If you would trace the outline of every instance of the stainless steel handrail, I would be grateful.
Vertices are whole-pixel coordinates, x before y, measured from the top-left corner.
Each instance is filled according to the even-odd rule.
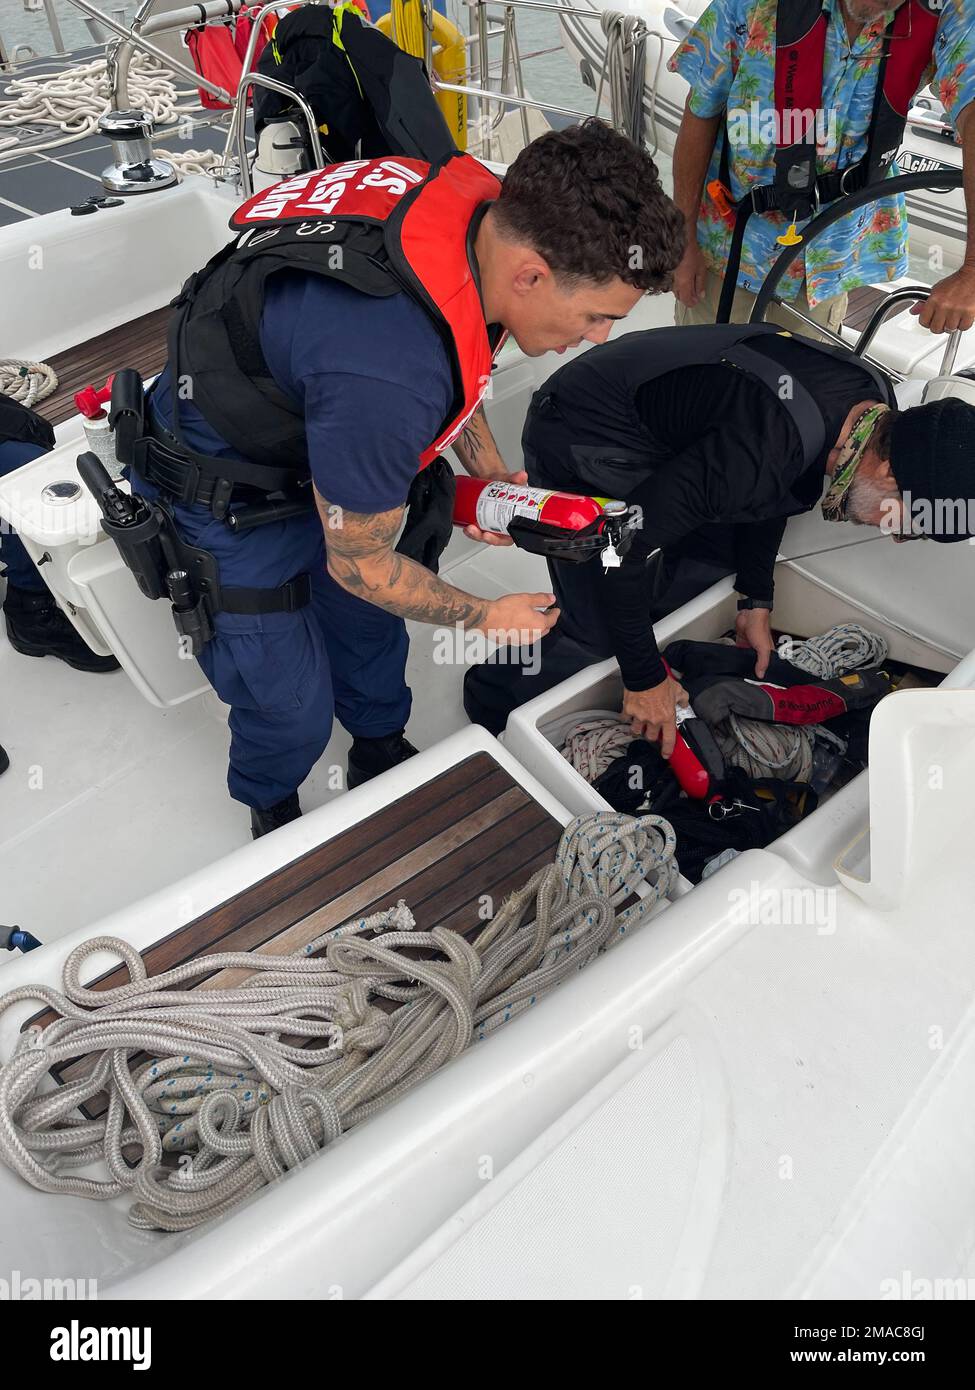
[[[892,307],[899,303],[920,302],[929,298],[931,293],[931,288],[926,286],[908,286],[891,292],[875,310],[867,324],[862,331],[853,349],[858,355],[862,355],[873,339]],[[950,332],[938,375],[951,375],[962,339],[962,330],[957,329]]]
[[[502,65],[500,83],[501,92],[505,91],[509,82],[509,75],[513,72],[517,95],[524,100],[525,95],[515,13],[512,5],[506,3],[503,30]],[[520,116],[523,142],[526,146],[531,140],[526,107],[520,107]],[[503,117],[503,109],[499,104],[499,110],[493,126],[498,125]]]
[[[242,75],[232,102],[233,112],[224,149],[224,163],[229,167],[235,149],[236,141],[236,114],[238,106],[243,105],[246,113],[247,93],[245,83],[252,73],[252,66],[265,15],[269,11],[294,9],[305,3],[316,3],[318,0],[268,0],[261,8],[259,16],[252,26],[242,63]],[[244,181],[242,177],[241,182],[242,189]],[[236,157],[240,158],[239,150]],[[306,113],[306,120],[310,119]]]
[[[114,65],[112,88],[114,109],[129,109],[128,77],[132,54],[138,47],[142,36],[183,29],[207,20],[228,17],[237,14],[246,0],[209,0],[203,5],[198,4],[156,14],[148,14],[154,0],[145,0],[131,23],[128,37],[113,44],[112,60]],[[219,88],[212,95],[222,94],[229,106],[233,95]],[[196,85],[206,85],[198,80]]]
[[[504,94],[494,91],[462,84],[444,83],[434,80],[434,90],[463,94],[498,101],[518,107],[534,108],[576,118],[585,118],[592,114],[537,100],[518,97],[513,94]]]
[[[63,39],[57,14],[52,0],[43,0],[43,6],[54,45],[57,53],[63,54],[67,51]]]
[[[286,84],[257,72],[244,73],[233,110],[232,125],[233,141],[238,162],[241,191],[245,201],[254,191],[248,163],[245,139],[247,97],[250,87],[256,85],[278,93],[293,101],[301,111],[308,125],[314,168],[324,167],[325,161],[315,117],[311,107],[304,97]]]
[[[908,286],[890,292],[877,307],[852,347],[841,335],[814,320],[791,303],[777,298],[772,301],[777,307],[786,309],[817,335],[826,338],[837,345],[852,351],[900,382],[907,380],[907,376],[867,353],[866,349],[870,346],[878,330],[893,308],[898,304],[918,302],[927,299],[932,291],[928,286]],[[954,330],[949,334],[939,372],[942,376],[951,374],[961,344],[962,330]]]
[[[533,10],[554,12],[561,15],[567,15],[592,20],[600,21],[603,12],[591,9],[587,10],[554,3],[547,3],[543,0],[464,0],[470,9],[495,3],[512,7]]]
[[[585,119],[593,113],[524,97],[524,86],[521,74],[521,62],[516,35],[513,44],[510,36],[515,28],[514,10],[520,9],[554,13],[562,17],[574,17],[601,24],[603,12],[550,2],[550,0],[463,0],[470,13],[471,36],[477,56],[477,85],[441,82],[431,67],[430,78],[433,91],[457,93],[478,99],[481,104],[479,127],[481,157],[490,157],[491,133],[501,121],[506,105],[522,110],[522,130],[527,143],[527,120],[524,110],[535,109],[575,119]],[[504,36],[501,90],[491,90],[489,75],[490,60],[488,38],[499,32]],[[487,12],[491,4],[504,10],[504,23],[500,29],[489,30]],[[505,80],[512,66],[515,72],[516,95],[504,91]],[[644,35],[660,37],[662,51],[664,36],[647,27]],[[492,122],[490,115],[490,105],[497,102],[498,112]],[[425,13],[432,7],[431,0],[423,0]]]
[[[914,107],[909,110],[906,122],[907,126],[918,126],[933,133],[946,137],[951,137],[952,142],[957,142],[958,137],[954,126],[923,108]]]
[[[242,61],[242,76],[250,72],[266,13],[273,10],[287,10],[299,7],[303,0],[267,0],[260,8],[260,13],[257,19],[253,22],[246,49]],[[307,0],[308,3],[315,3],[315,0]],[[238,83],[238,94],[241,87]]]

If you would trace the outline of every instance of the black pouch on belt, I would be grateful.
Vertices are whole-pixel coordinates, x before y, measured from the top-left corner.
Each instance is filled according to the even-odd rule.
[[[438,457],[414,476],[407,499],[408,510],[405,525],[396,547],[397,552],[420,563],[434,574],[438,573],[440,558],[452,535],[454,503],[456,488],[454,474],[444,457]]]

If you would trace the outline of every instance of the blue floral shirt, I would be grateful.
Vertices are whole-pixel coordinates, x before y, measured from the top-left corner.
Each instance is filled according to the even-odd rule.
[[[729,145],[731,193],[737,201],[749,187],[773,182],[775,143],[768,133],[768,117],[774,118],[774,76],[776,0],[712,0],[670,61],[670,69],[684,77],[691,87],[690,111],[703,119],[728,112],[734,129]],[[784,299],[795,298],[805,278],[811,305],[858,285],[892,280],[907,273],[908,230],[903,195],[877,201],[839,220],[802,256],[797,257],[777,293]],[[893,9],[863,28],[851,47],[838,0],[823,0],[823,8],[830,13],[824,60],[822,105],[825,114],[818,131],[821,173],[856,162],[865,155],[875,95],[881,39],[893,16]],[[975,0],[945,0],[934,47],[934,61],[919,85],[931,82],[951,121],[975,98]],[[779,213],[752,216],[745,237],[737,285],[755,292],[783,248],[775,241],[789,221]],[[720,177],[721,132],[706,178],[697,234],[706,262],[715,273],[724,274],[732,231],[706,192],[707,183]]]

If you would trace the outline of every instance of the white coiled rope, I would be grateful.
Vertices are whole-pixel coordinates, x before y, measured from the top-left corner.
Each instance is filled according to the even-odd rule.
[[[17,401],[29,408],[52,394],[59,385],[57,374],[48,364],[18,359],[0,359],[0,393]]]
[[[0,1159],[38,1190],[104,1200],[130,1195],[129,1222],[142,1229],[186,1230],[221,1214],[408,1090],[535,1001],[643,921],[676,884],[675,833],[664,819],[606,813],[577,818],[565,829],[555,859],[507,899],[473,944],[451,930],[415,931],[406,906],[331,930],[290,957],[238,952],[205,956],[149,979],[140,955],[121,939],[97,938],[76,947],[64,964],[62,991],[44,986],[22,986],[0,998],[0,1010],[37,1000],[61,1016],[45,1028],[25,1031],[0,1071]],[[81,984],[81,963],[102,950],[118,956],[128,967],[130,983],[103,991]],[[192,980],[225,969],[252,971],[239,987],[188,989]],[[77,1057],[85,1060],[87,1073],[52,1091],[50,1069]],[[104,1093],[109,1099],[103,1116],[88,1121],[77,1109]],[[377,1006],[377,998],[404,1004],[392,1015]],[[436,952],[436,959],[416,959],[417,947]],[[363,932],[393,928],[368,941]],[[96,1175],[71,1173],[94,1164]]]
[[[715,726],[713,732],[725,762],[742,769],[752,778],[774,777],[782,780],[808,782],[811,776],[816,738],[834,743],[838,751],[845,752],[846,742],[822,726],[793,726],[750,719],[731,714],[728,719]],[[858,668],[880,666],[887,657],[889,648],[885,639],[854,623],[836,625],[820,635],[802,641],[783,637],[776,652],[779,656],[820,679],[832,679]]]
[[[799,641],[788,637],[779,640],[778,655],[805,671],[823,679],[833,679],[855,669],[882,665],[888,656],[889,646],[884,638],[855,623],[836,625],[820,635]]]
[[[158,158],[170,162],[180,175],[199,175],[212,176],[223,171],[226,167],[223,155],[211,150],[172,151],[163,149],[156,149],[155,154]]]
[[[546,735],[555,741],[562,755],[587,782],[594,783],[612,763],[625,752],[634,738],[629,722],[622,722],[622,716],[611,711],[593,710],[577,712],[554,725],[546,727]]]
[[[59,147],[96,132],[100,118],[111,106],[111,87],[105,58],[100,58],[76,67],[12,79],[6,86],[0,110],[0,162],[27,152],[38,152]],[[129,80],[130,107],[149,111],[156,128],[171,124],[192,107],[178,105],[183,98],[198,99],[195,92],[178,90],[171,70],[149,55],[136,52],[132,55]],[[39,143],[22,141],[16,136],[3,136],[3,127],[52,128],[52,137]]]

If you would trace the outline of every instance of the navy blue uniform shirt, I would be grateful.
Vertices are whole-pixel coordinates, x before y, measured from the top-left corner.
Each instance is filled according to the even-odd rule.
[[[422,451],[434,440],[451,404],[453,388],[446,348],[426,313],[403,292],[383,299],[366,295],[328,277],[287,270],[268,279],[261,325],[261,346],[271,373],[280,388],[304,413],[311,470],[316,487],[327,501],[353,512],[372,513],[390,510],[404,503]],[[180,400],[180,424],[186,445],[214,457],[236,454],[202,416],[190,399]],[[152,393],[153,406],[166,426],[171,423],[172,399],[170,371],[167,366]]]

